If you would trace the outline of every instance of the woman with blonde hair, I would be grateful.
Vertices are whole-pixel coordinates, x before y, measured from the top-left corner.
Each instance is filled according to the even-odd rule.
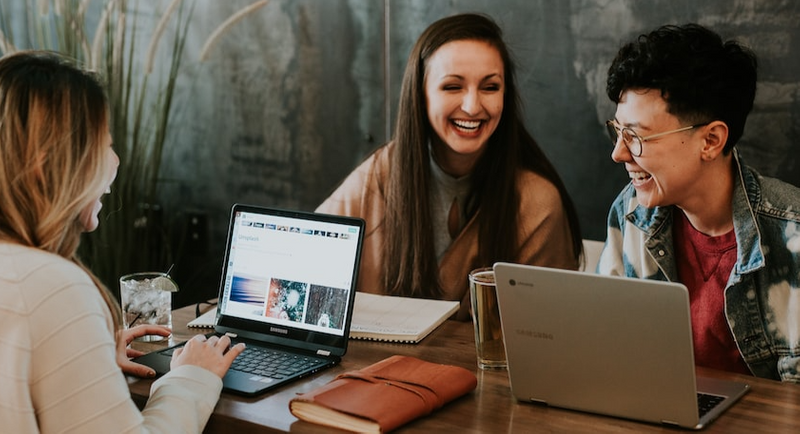
[[[120,307],[112,295],[76,256],[81,234],[97,228],[102,195],[109,191],[119,163],[109,132],[109,104],[99,80],[55,53],[28,51],[0,58],[0,326],[3,331],[0,341],[0,417],[4,432],[201,432],[218,400],[225,372],[244,346],[230,347],[228,338],[193,337],[172,359],[172,371],[154,383],[148,403],[141,413],[131,398],[123,371],[141,375],[153,374],[128,360],[126,347],[135,337],[147,334],[169,334],[169,330],[151,326],[122,331]]]

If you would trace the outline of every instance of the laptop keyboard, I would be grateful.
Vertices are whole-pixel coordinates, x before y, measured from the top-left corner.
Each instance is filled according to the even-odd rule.
[[[248,345],[245,349],[234,361],[229,369],[278,380],[325,365],[327,361],[323,359],[284,352],[278,350]],[[171,356],[176,347],[163,351],[164,355]]]
[[[720,403],[724,400],[724,397],[713,395],[701,393],[697,393],[698,405],[700,418],[710,411]]]
[[[255,375],[277,379],[282,379],[298,373],[307,371],[321,365],[325,364],[325,361],[317,358],[284,352],[267,348],[248,346],[243,353],[238,356],[232,364],[231,369]]]

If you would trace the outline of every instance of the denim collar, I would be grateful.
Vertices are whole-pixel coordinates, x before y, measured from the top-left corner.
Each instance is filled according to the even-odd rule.
[[[736,175],[733,199],[734,227],[738,248],[736,270],[736,274],[747,274],[763,268],[765,264],[765,257],[761,243],[761,233],[757,222],[755,209],[760,206],[762,199],[761,185],[755,173],[741,162],[738,151],[734,150],[734,164]]]
[[[761,245],[761,235],[757,224],[754,207],[758,207],[761,202],[761,187],[756,175],[742,163],[738,151],[733,149],[733,160],[735,175],[735,183],[732,200],[734,230],[737,243],[737,262],[735,266],[736,274],[747,274],[765,267],[764,254]],[[626,219],[646,234],[648,240],[666,237],[671,240],[672,218],[674,206],[647,208],[638,204],[633,211],[626,215]]]

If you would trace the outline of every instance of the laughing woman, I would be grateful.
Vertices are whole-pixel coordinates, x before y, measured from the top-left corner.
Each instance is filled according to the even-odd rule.
[[[485,15],[463,14],[437,20],[422,33],[410,54],[402,84],[397,122],[393,140],[375,151],[318,207],[316,211],[364,218],[368,224],[357,289],[367,292],[462,301],[456,319],[469,319],[468,271],[502,261],[572,269],[577,269],[581,255],[581,237],[575,209],[558,174],[523,125],[519,97],[514,80],[514,67],[500,28]]]
[[[170,332],[146,327],[122,330],[120,308],[113,296],[76,257],[81,234],[97,228],[100,199],[115,178],[119,161],[112,147],[108,121],[109,105],[98,79],[55,54],[43,52],[23,52],[0,58],[0,245],[0,367],[0,419],[3,432],[23,433],[76,432],[99,433],[201,432],[220,395],[223,375],[244,346],[229,347],[230,339],[196,336],[172,357],[171,371],[152,385],[150,399],[141,413],[133,401],[123,372],[142,375],[144,367],[127,360],[126,344],[139,335]]]

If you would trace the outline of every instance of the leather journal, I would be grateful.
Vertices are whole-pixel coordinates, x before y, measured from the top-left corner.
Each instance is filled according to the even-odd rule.
[[[292,399],[289,404],[291,413],[299,419],[310,422],[356,432],[384,433],[397,428],[408,422],[431,413],[445,404],[475,389],[477,385],[477,377],[470,371],[460,367],[433,363],[412,357],[395,355],[359,370],[341,374],[326,385]]]

